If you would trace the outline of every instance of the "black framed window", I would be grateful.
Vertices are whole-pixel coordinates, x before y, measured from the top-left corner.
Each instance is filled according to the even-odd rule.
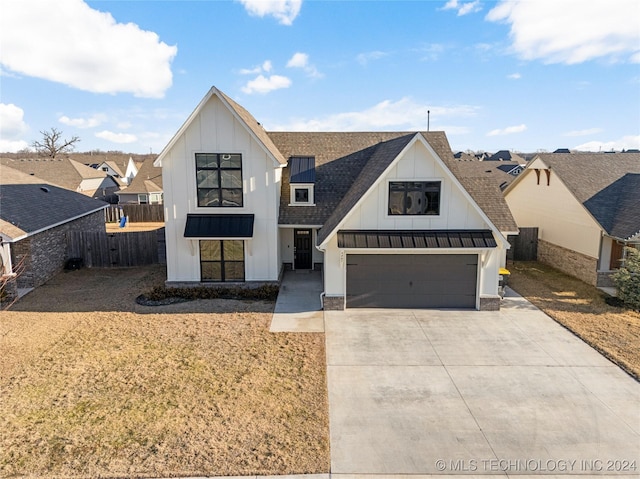
[[[440,215],[440,209],[441,187],[441,181],[414,181],[412,182],[389,182],[389,190],[388,215]]]
[[[242,154],[226,154],[196,153],[197,194],[199,207],[243,207],[242,179]]]
[[[244,242],[241,240],[200,240],[200,249],[201,281],[206,282],[243,282],[245,278],[244,257]]]
[[[309,201],[309,189],[307,188],[295,188],[295,202],[298,203],[308,203]]]

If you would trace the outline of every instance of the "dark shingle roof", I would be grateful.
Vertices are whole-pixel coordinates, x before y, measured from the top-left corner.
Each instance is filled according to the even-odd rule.
[[[286,157],[301,155],[316,156],[316,167],[315,206],[290,206],[289,172],[285,169],[283,174],[279,224],[323,225],[323,235],[331,231],[354,204],[353,200],[364,185],[368,185],[363,192],[371,186],[384,169],[367,171],[372,156],[382,163],[392,161],[413,137],[416,132],[343,132],[339,133],[297,132],[269,132],[269,136]],[[517,226],[495,180],[483,180],[481,174],[475,170],[467,171],[457,169],[459,165],[481,164],[476,162],[462,162],[455,160],[444,132],[421,132],[423,136],[431,147],[449,168],[480,207],[500,231],[517,231]],[[382,161],[382,154],[390,155]],[[392,139],[399,142],[389,143]],[[349,198],[343,200],[349,192]],[[332,227],[328,222],[330,216]]]
[[[543,154],[537,155],[562,181],[609,235],[626,239],[640,231],[640,191],[638,178],[640,173],[640,153],[613,154],[609,153],[572,153],[570,154]]]
[[[640,174],[628,173],[586,201],[584,205],[600,223],[607,233],[614,237],[626,240],[640,233]]]
[[[364,150],[366,159],[366,167],[362,169],[360,173],[333,212],[318,232],[318,244],[322,243],[338,225],[343,218],[349,213],[359,200],[372,186],[392,162],[409,143],[415,135],[410,134],[385,142],[380,143]]]
[[[44,181],[38,182],[34,177],[22,178],[20,174],[5,166],[0,166],[0,232],[12,239],[19,238],[38,231],[43,230],[102,209],[109,204],[69,190],[52,185]]]
[[[512,153],[508,150],[500,150],[494,154],[484,159],[483,161],[516,161],[523,162],[526,160],[517,154]]]

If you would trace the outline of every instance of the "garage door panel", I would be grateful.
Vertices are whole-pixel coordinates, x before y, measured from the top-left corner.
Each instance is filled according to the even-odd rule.
[[[475,308],[476,302],[477,267],[477,255],[347,255],[347,307],[420,308]]]

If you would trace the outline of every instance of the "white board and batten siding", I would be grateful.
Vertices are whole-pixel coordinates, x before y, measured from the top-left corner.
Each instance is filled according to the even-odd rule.
[[[255,214],[253,238],[245,241],[245,281],[277,281],[280,268],[277,225],[281,175],[281,170],[260,144],[252,136],[244,124],[236,119],[234,115],[216,95],[212,95],[175,141],[162,160],[166,226],[167,256],[167,281],[200,281],[200,266],[198,241],[184,238],[187,214]],[[197,190],[195,160],[195,153],[233,153],[242,155],[243,207],[227,207],[211,208],[197,206]]]
[[[350,230],[418,230],[490,229],[490,227],[460,189],[450,178],[450,174],[425,146],[420,142],[415,142],[390,169],[385,177],[370,190],[360,205],[353,209],[344,223],[339,229]],[[441,181],[440,214],[436,216],[414,216],[410,217],[390,216],[388,212],[389,181]],[[346,261],[340,261],[340,250],[337,244],[337,234],[328,242],[325,256],[326,296],[344,296],[346,289]],[[479,258],[478,296],[494,296],[498,294],[498,285],[496,280],[501,259],[505,252],[500,245]],[[459,254],[464,252],[444,249],[430,250],[380,250],[370,251],[358,250],[358,254],[374,253],[395,254]]]

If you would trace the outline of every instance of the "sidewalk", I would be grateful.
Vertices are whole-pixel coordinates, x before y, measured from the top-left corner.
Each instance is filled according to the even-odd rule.
[[[322,273],[318,271],[303,270],[285,271],[276,303],[270,329],[271,332],[324,332],[324,318],[320,296],[323,290],[322,279]]]

